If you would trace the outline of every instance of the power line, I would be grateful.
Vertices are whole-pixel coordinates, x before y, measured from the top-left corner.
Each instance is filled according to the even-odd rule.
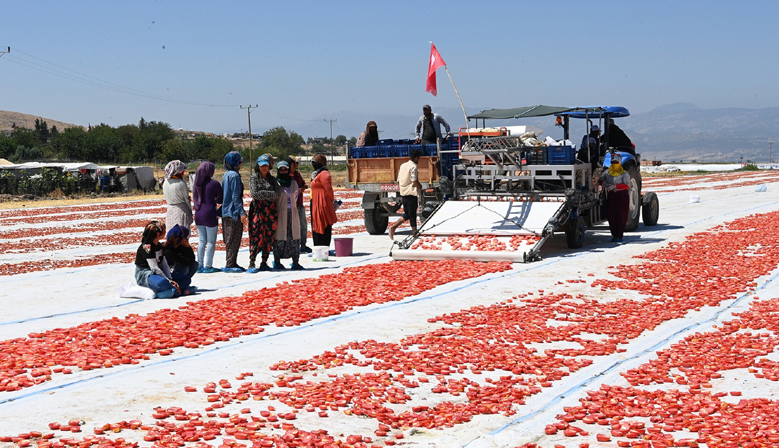
[[[150,93],[120,85],[78,72],[15,49],[15,53],[20,53],[49,65],[48,66],[39,64],[35,62],[13,55],[5,59],[10,62],[55,76],[99,88],[129,95],[162,101],[188,105],[215,107],[233,107],[238,106],[233,104],[217,104],[189,101]]]
[[[98,88],[128,95],[160,101],[185,105],[215,107],[243,107],[236,104],[217,104],[184,100],[146,92],[91,76],[48,61],[20,50],[14,47],[14,54],[10,55],[2,60],[54,76]],[[318,120],[291,116],[256,106],[251,106],[266,115],[278,119],[303,122],[310,122]],[[11,52],[9,46],[6,50],[0,50],[0,57]],[[25,55],[28,59],[15,55],[17,53]],[[29,59],[33,59],[41,62],[36,62]]]

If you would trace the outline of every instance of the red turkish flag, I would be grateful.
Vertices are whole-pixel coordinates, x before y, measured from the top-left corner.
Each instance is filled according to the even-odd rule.
[[[431,52],[429,62],[428,73],[427,78],[426,91],[429,92],[435,96],[437,96],[436,74],[435,73],[437,69],[441,67],[446,65],[446,64],[440,55],[434,44],[431,43]]]

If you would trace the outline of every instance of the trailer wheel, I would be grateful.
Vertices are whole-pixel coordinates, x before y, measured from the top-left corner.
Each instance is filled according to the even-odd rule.
[[[581,248],[583,245],[585,230],[585,223],[583,217],[579,216],[577,220],[569,222],[566,229],[566,234],[567,244],[568,248],[575,249]]]
[[[643,207],[642,205],[643,222],[645,226],[654,226],[657,224],[659,217],[659,201],[656,194],[654,192],[650,192],[645,194]]]
[[[364,221],[367,232],[372,235],[379,235],[384,234],[388,226],[389,218],[389,213],[382,213],[383,210],[380,204],[375,204],[374,209],[364,209]]]
[[[628,212],[628,219],[625,228],[626,233],[634,231],[638,228],[639,224],[641,208],[641,178],[638,167],[632,165],[628,171],[630,178],[629,190],[630,200],[630,208]]]

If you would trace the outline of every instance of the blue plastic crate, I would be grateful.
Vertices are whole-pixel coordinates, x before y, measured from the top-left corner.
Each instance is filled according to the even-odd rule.
[[[425,151],[425,146],[427,145],[419,144],[413,144],[409,145],[409,158],[410,156],[410,152],[414,150],[419,150],[422,154],[422,156],[426,156]]]
[[[569,146],[550,146],[547,148],[548,160],[549,165],[569,165],[574,164],[575,160],[575,151],[573,147]]]
[[[349,157],[352,158],[364,158],[365,154],[364,147],[353,147],[349,149]]]
[[[395,143],[393,139],[382,139],[378,141],[378,145],[383,146],[388,145],[392,145]]]
[[[547,147],[536,147],[526,150],[526,161],[528,165],[544,165],[548,164],[548,156]]]
[[[396,144],[391,147],[389,158],[390,157],[408,157],[410,150],[410,145],[404,144],[406,145]]]

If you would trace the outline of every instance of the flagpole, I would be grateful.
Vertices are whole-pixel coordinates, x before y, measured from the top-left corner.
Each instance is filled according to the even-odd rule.
[[[457,89],[450,74],[446,65],[444,67],[452,85],[456,94],[465,118],[466,130],[470,141],[470,129],[468,121],[467,114],[463,102]]]

